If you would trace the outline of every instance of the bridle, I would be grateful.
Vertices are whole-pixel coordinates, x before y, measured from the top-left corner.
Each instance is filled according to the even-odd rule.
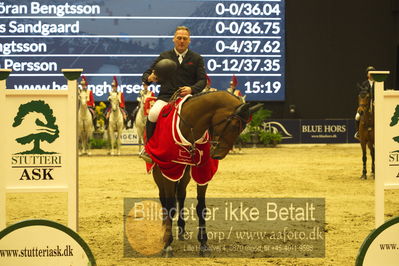
[[[361,114],[362,116],[363,112],[367,112],[367,111],[371,113],[372,109],[372,99],[370,99],[370,95],[368,93],[362,97],[362,95],[360,95],[358,96],[362,99],[366,99],[365,98],[369,97],[369,100],[364,103],[359,104],[359,107],[358,107],[361,111],[360,115]]]
[[[242,104],[237,107],[236,108],[233,113],[219,121],[209,127],[210,131],[211,139],[209,142],[211,146],[211,150],[214,150],[220,148],[221,139],[223,139],[223,136],[228,127],[231,123],[233,120],[237,120],[239,123],[239,132],[241,132],[249,121],[249,119],[246,119],[237,114],[237,110],[239,110],[241,106],[245,105],[243,104]],[[190,152],[192,158],[193,158],[195,151],[195,141],[194,132],[193,128],[190,123],[186,121],[182,118],[180,114],[178,114],[180,119],[190,130],[191,136],[193,140],[193,143],[191,143]],[[223,124],[224,123],[225,123],[221,132],[219,135],[214,135],[214,128],[219,125]],[[223,147],[226,148],[228,147]]]
[[[239,132],[241,132],[249,121],[249,119],[247,120],[242,117],[235,112],[234,113],[225,118],[218,122],[212,125],[210,128],[212,138],[210,142],[211,146],[211,150],[215,150],[218,149],[222,138],[223,138],[225,132],[233,120],[237,120],[239,123]],[[225,124],[219,135],[214,135],[214,128],[222,123],[226,123]],[[236,108],[237,111],[241,105]]]
[[[372,106],[373,102],[371,98],[369,93],[366,93],[363,98],[362,95],[360,95],[358,96],[362,99],[364,99],[365,103],[363,103],[359,104],[358,111],[360,115],[360,116],[364,116],[365,114],[369,113],[370,116],[367,118],[368,117],[364,117],[365,120],[361,123],[365,124],[365,126],[369,128],[373,128],[373,123],[370,117],[373,113],[373,109]],[[369,97],[369,98],[367,101],[366,98]]]

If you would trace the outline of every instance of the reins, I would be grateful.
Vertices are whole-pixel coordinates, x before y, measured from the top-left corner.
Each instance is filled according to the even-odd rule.
[[[242,131],[243,127],[248,121],[236,114],[236,110],[242,105],[238,105],[235,109],[233,113],[212,125],[208,128],[210,130],[211,138],[210,142],[212,149],[216,149],[220,144],[220,140],[225,132],[232,121],[233,119],[237,119],[239,122],[239,128],[240,132]],[[195,142],[194,129],[192,125],[184,119],[182,117],[178,112],[178,115],[180,119],[185,126],[190,129],[190,132],[192,140],[189,151],[192,158],[193,158],[195,151]],[[225,123],[224,127],[219,135],[213,135],[214,127],[215,127],[223,123],[224,123]]]

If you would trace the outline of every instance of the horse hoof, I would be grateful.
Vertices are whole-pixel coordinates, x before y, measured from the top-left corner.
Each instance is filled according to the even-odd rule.
[[[173,250],[171,246],[169,246],[165,248],[162,251],[162,256],[166,258],[170,258],[173,257]]]
[[[93,154],[90,152],[88,152],[87,155],[90,156]]]
[[[200,247],[199,256],[202,257],[210,257],[211,253],[211,251],[207,244],[201,244]]]
[[[367,179],[367,177],[364,173],[360,178],[360,179],[365,180]]]

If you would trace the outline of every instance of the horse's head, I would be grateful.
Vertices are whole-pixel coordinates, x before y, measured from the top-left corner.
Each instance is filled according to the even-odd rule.
[[[367,111],[369,110],[371,98],[370,94],[368,90],[361,90],[358,96],[358,113],[361,115]]]
[[[118,110],[119,105],[120,101],[119,103],[119,98],[118,93],[114,92],[111,92],[109,97],[108,98],[109,103],[110,101],[112,111],[114,112]]]
[[[87,107],[87,103],[90,99],[89,98],[90,96],[88,91],[86,90],[80,90],[79,92],[78,99],[81,107]]]
[[[228,153],[232,148],[236,140],[244,129],[246,125],[250,120],[251,114],[261,108],[264,104],[259,104],[253,107],[249,107],[249,103],[243,103],[236,107],[233,113],[228,114],[224,113],[224,118],[222,119],[211,127],[211,131],[212,137],[210,154],[212,158],[217,159],[223,159]]]

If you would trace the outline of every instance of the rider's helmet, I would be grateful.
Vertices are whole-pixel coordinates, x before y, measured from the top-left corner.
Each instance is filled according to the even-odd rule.
[[[111,83],[113,91],[117,91],[116,90],[118,86],[118,82],[116,76],[113,77],[112,85]]]
[[[87,88],[88,83],[86,77],[83,75],[82,75],[80,84],[82,88],[82,89],[86,90]]]
[[[373,66],[369,66],[367,67],[365,73],[366,71],[366,76],[368,76],[368,72],[371,71],[375,71],[376,70]]]
[[[230,83],[230,87],[231,87],[233,91],[235,90],[238,84],[238,82],[237,78],[233,73],[232,79]]]
[[[156,63],[156,64],[154,67],[154,72],[157,77],[159,82],[162,82],[167,79],[173,76],[174,76],[175,73],[177,69],[177,65],[176,64],[173,60],[167,59],[163,59]]]

